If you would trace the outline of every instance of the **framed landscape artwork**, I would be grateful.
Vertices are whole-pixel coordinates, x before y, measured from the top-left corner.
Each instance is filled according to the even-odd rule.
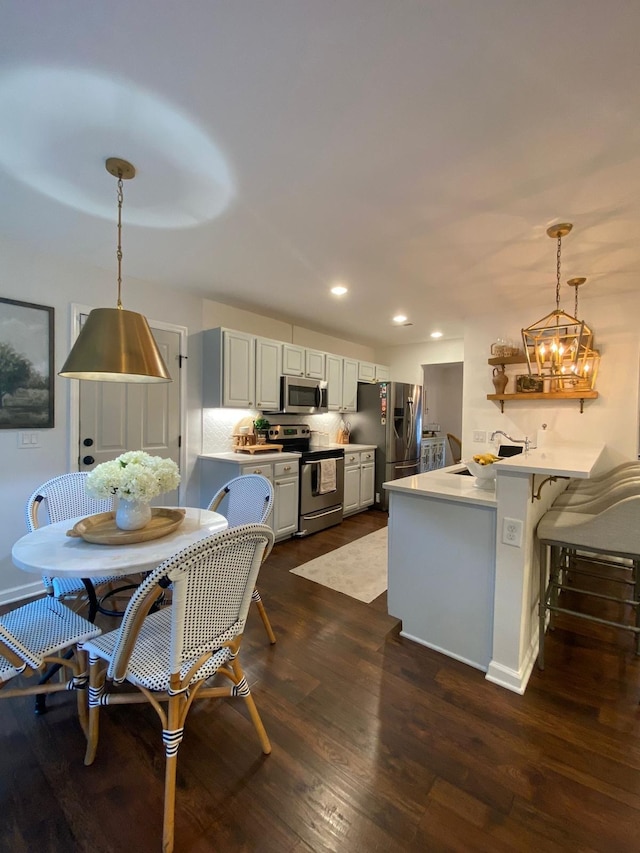
[[[0,297],[0,429],[19,429],[52,428],[54,424],[54,308]]]

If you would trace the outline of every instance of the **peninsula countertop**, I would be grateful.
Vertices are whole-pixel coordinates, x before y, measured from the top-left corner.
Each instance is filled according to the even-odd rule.
[[[399,492],[420,497],[432,497],[480,506],[496,507],[497,503],[495,491],[476,487],[476,477],[456,473],[467,470],[465,464],[457,464],[448,467],[387,482],[382,487],[391,492]]]
[[[549,445],[539,449],[531,449],[524,453],[512,457],[506,458],[494,463],[498,472],[511,473],[554,475],[564,477],[586,479],[601,473],[599,465],[604,449],[604,445],[584,445],[568,444],[561,444]]]

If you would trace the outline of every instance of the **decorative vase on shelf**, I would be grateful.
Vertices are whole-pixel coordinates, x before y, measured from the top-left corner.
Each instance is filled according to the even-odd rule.
[[[120,498],[117,505],[115,520],[117,527],[123,530],[137,530],[143,528],[150,522],[152,515],[151,507],[149,503],[144,501],[131,501]]]
[[[495,389],[495,394],[504,394],[508,381],[508,377],[505,372],[504,365],[500,368],[496,367],[493,370],[493,375],[492,379]]]

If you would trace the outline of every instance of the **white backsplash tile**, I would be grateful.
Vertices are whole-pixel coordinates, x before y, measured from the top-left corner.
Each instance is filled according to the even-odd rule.
[[[254,410],[214,409],[204,409],[203,414],[203,453],[218,453],[232,450],[232,437],[234,426],[244,417],[257,417],[261,414]],[[311,430],[311,443],[315,446],[321,446],[335,442],[343,417],[338,413],[331,412],[319,415],[275,415],[267,416],[272,424],[294,424],[303,423],[308,425]],[[344,415],[344,421],[348,421],[348,416]]]

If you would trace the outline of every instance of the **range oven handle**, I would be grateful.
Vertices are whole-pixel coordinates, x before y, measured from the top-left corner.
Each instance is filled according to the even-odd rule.
[[[342,509],[341,505],[321,513],[314,513],[312,518],[320,518],[325,516],[334,514]],[[304,518],[306,516],[301,516]]]
[[[319,465],[321,461],[326,461],[324,460],[306,460],[301,463],[303,465]],[[337,461],[344,458],[340,455],[338,456],[326,457],[327,460],[334,459]]]

